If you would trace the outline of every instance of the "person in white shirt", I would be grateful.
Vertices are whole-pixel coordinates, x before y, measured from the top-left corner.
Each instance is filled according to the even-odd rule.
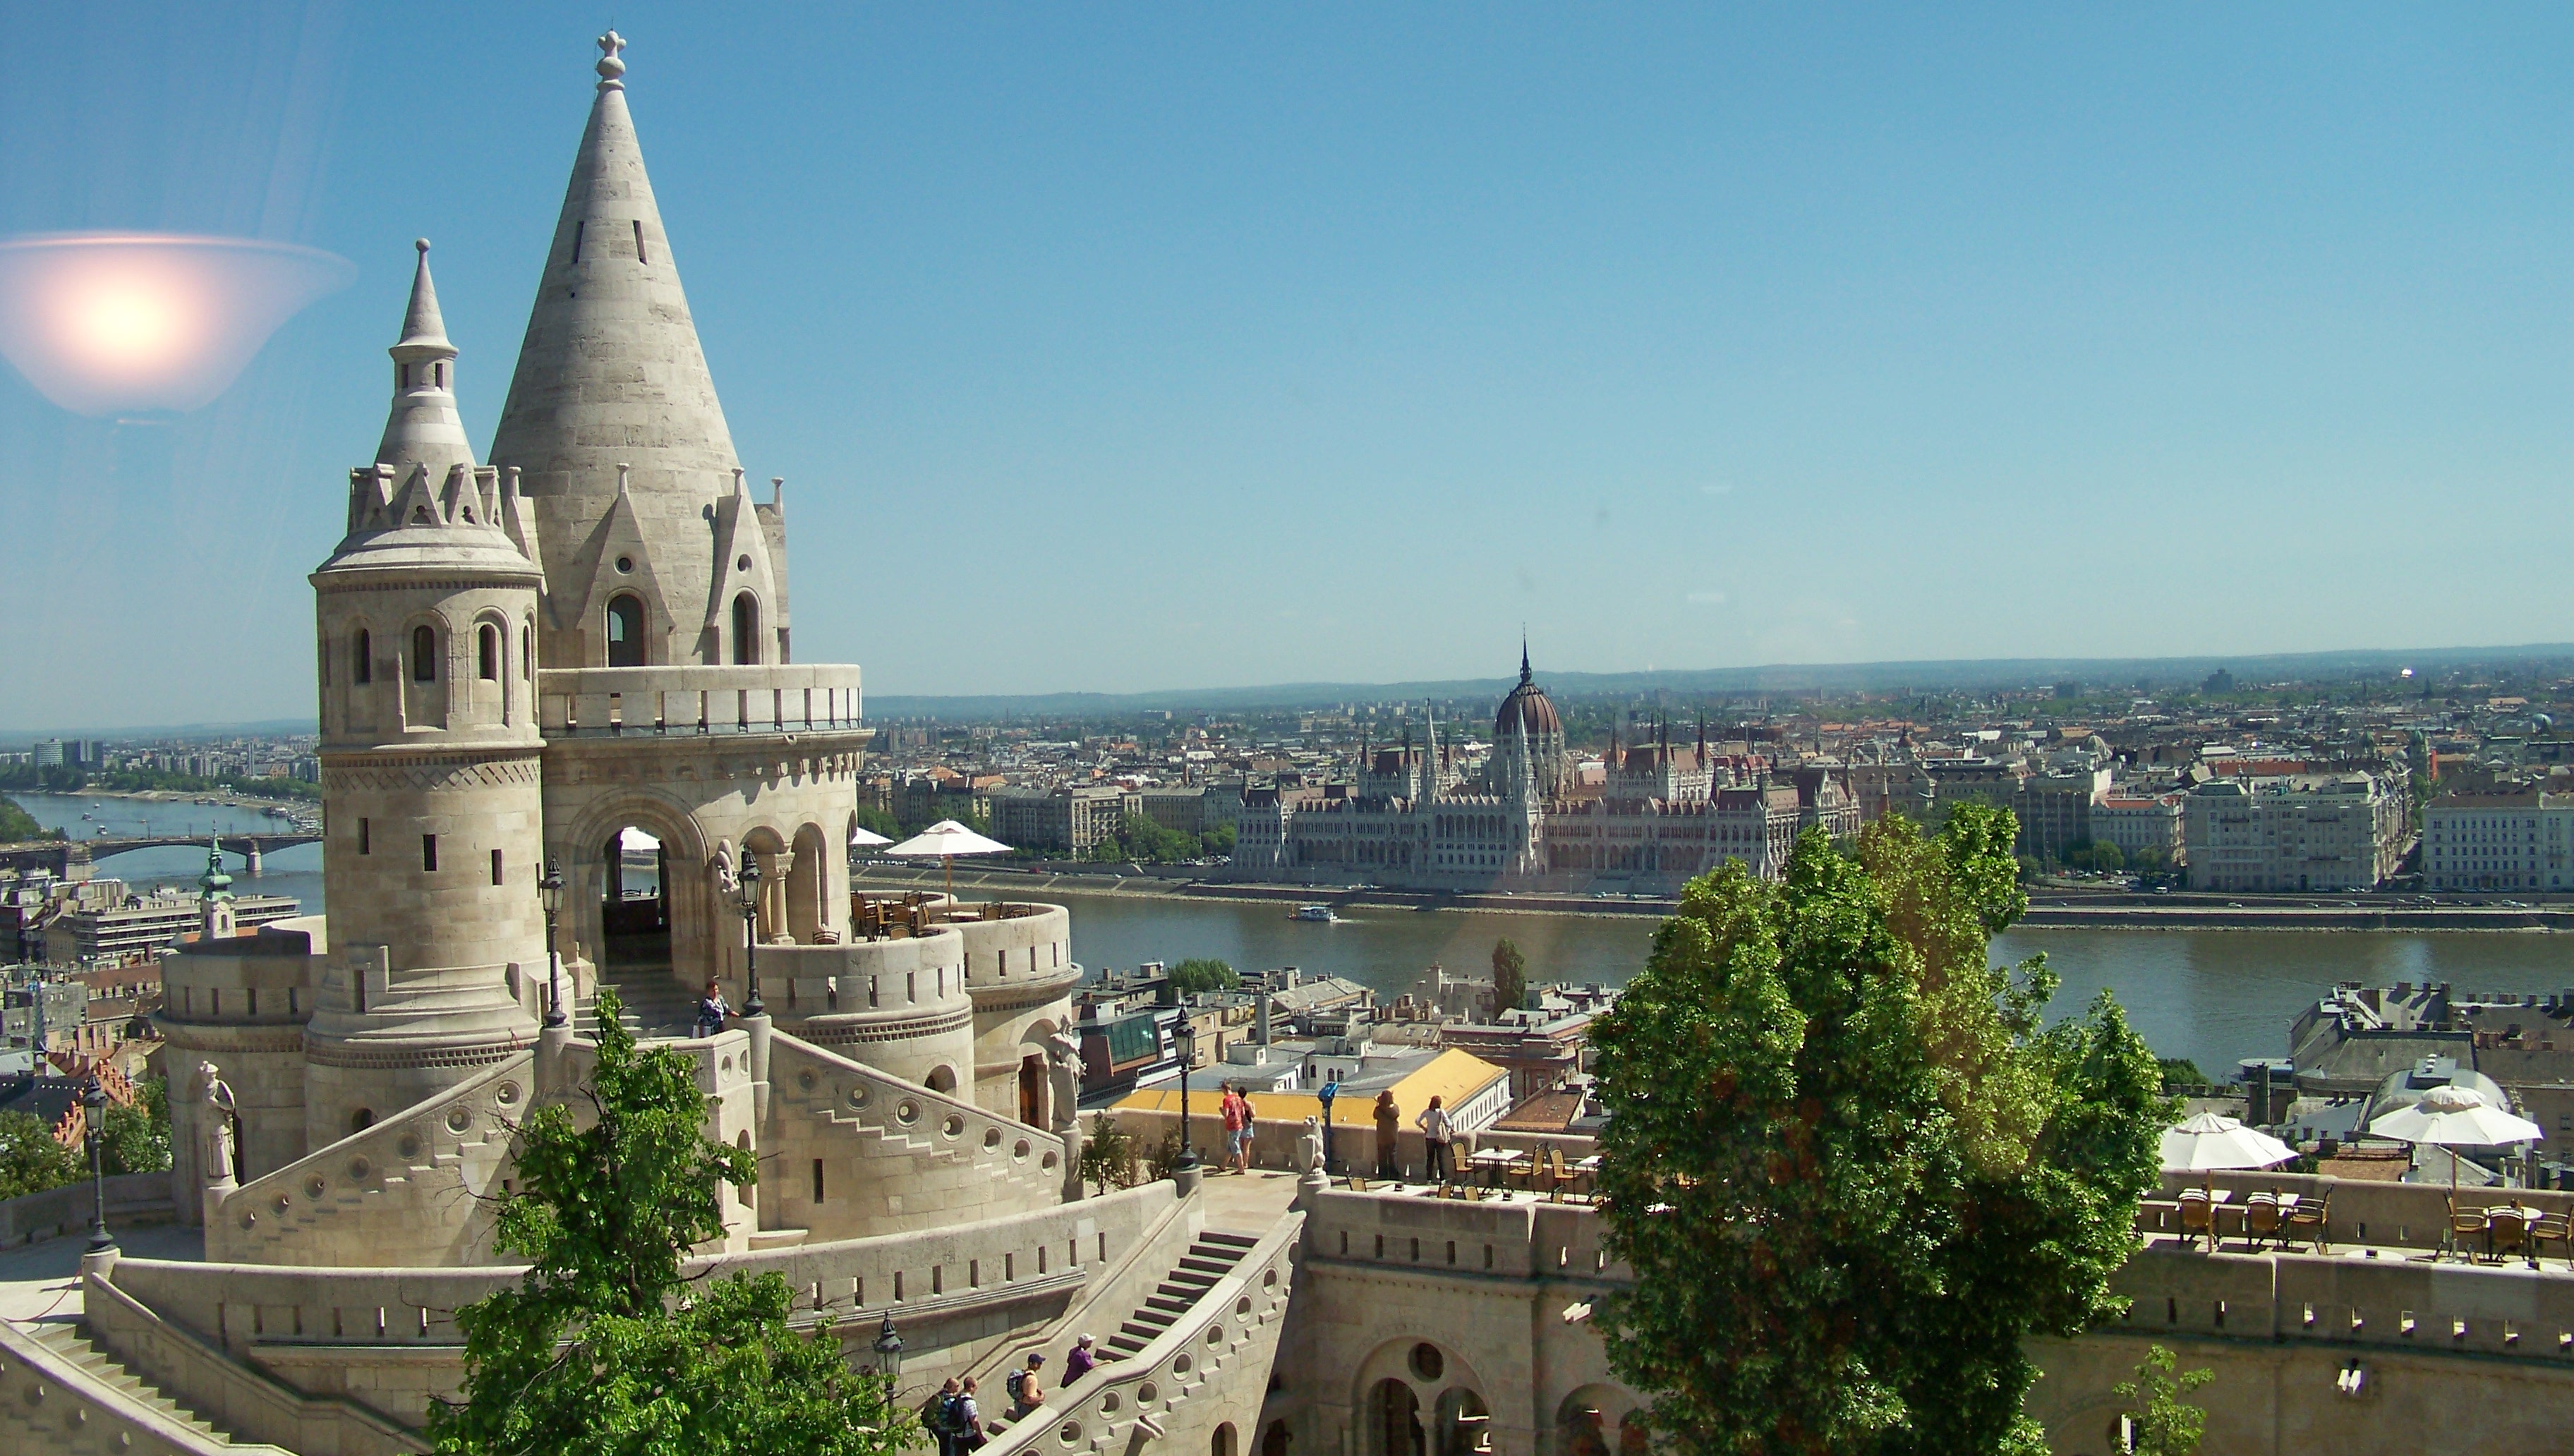
[[[1441,1097],[1433,1096],[1424,1112],[1416,1119],[1416,1126],[1424,1135],[1431,1181],[1445,1182],[1450,1175],[1453,1129]]]

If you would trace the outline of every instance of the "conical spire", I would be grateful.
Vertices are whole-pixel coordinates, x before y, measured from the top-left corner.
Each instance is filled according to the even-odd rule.
[[[730,497],[739,465],[675,266],[628,106],[622,36],[601,36],[600,78],[493,446],[494,464],[521,469],[523,489],[537,507],[551,608],[579,610],[594,594],[594,536],[618,495],[618,466],[627,464],[663,600],[651,604],[655,616],[693,625],[713,611],[713,552],[704,508]],[[720,661],[715,645],[681,638],[680,661]],[[579,660],[574,641],[551,643],[556,661]],[[574,627],[558,617],[548,636]]]
[[[1522,686],[1530,686],[1533,681],[1527,636],[1524,630],[1523,639],[1523,653],[1519,681]]]
[[[395,363],[394,395],[375,461],[395,468],[398,484],[422,466],[433,483],[445,480],[456,466],[473,467],[476,459],[456,406],[453,370],[458,351],[447,337],[428,261],[429,239],[415,241],[418,258],[401,337],[388,352]]]

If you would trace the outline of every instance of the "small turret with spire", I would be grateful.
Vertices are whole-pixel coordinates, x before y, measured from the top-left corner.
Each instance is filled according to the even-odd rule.
[[[200,938],[205,941],[214,941],[233,937],[237,932],[234,897],[229,888],[233,881],[224,868],[218,839],[210,835],[207,867],[200,879]]]

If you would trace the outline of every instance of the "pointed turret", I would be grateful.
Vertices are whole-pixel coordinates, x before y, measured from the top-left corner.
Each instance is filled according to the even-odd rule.
[[[599,82],[492,450],[494,463],[520,469],[523,489],[536,506],[547,575],[550,626],[544,659],[568,667],[604,665],[607,637],[593,616],[608,583],[594,580],[603,554],[594,538],[618,496],[618,468],[626,465],[644,540],[629,558],[651,565],[659,590],[648,608],[653,621],[681,627],[673,643],[676,662],[722,663],[727,634],[708,624],[728,626],[735,593],[718,595],[707,509],[734,497],[738,463],[644,167],[624,84],[623,39],[613,31],[600,38]],[[755,616],[765,631],[782,625],[781,582],[769,581]]]
[[[393,400],[375,462],[392,467],[397,484],[422,466],[433,481],[444,481],[457,466],[474,467],[475,456],[457,410],[453,375],[458,349],[448,340],[428,262],[429,239],[415,240],[418,259],[401,337],[388,351],[395,364]]]

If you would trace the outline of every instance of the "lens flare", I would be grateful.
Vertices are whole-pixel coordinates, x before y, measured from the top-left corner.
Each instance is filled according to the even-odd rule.
[[[194,411],[220,397],[280,326],[317,299],[348,285],[357,272],[348,261],[317,250],[252,239],[140,234],[62,234],[0,240],[0,353],[54,404],[83,415]]]

